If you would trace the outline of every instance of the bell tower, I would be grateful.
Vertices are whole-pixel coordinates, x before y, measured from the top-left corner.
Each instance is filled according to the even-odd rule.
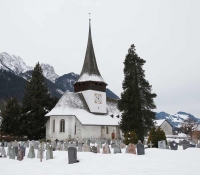
[[[107,84],[102,77],[98,69],[92,41],[91,30],[91,19],[89,19],[89,30],[87,47],[86,51],[85,58],[81,73],[79,78],[74,84],[74,92],[81,92],[83,95],[91,112],[96,113],[106,113],[106,88]]]

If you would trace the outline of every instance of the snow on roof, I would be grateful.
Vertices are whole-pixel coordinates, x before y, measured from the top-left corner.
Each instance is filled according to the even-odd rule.
[[[84,74],[80,76],[80,77],[77,81],[77,82],[81,82],[90,81],[102,82],[106,83],[102,77],[98,75],[94,74],[84,73]]]
[[[77,93],[66,91],[60,99],[56,105],[46,116],[72,116],[70,115],[76,116],[77,119],[84,125],[118,125],[120,118],[116,117],[121,114],[120,113],[117,109],[116,102],[114,104],[114,100],[111,100],[107,103],[109,103],[107,106],[108,113],[103,115],[96,114],[90,113],[88,109],[86,104],[84,102],[81,97],[81,93]],[[110,116],[113,115],[113,117]]]
[[[162,119],[158,120],[154,120],[155,126],[158,127],[162,125],[162,124],[165,120],[166,119]]]

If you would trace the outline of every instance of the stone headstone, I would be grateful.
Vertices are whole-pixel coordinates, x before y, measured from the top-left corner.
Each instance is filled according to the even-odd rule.
[[[173,142],[170,142],[170,146],[171,150],[177,150],[178,148],[178,143],[174,142],[176,141],[171,141]]]
[[[9,159],[15,159],[15,148],[13,147],[11,147],[9,154]]]
[[[197,146],[197,148],[200,148],[200,143],[198,143]]]
[[[145,154],[144,145],[140,143],[138,143],[137,146],[137,155],[144,155]]]
[[[153,145],[154,145],[150,140],[150,143],[148,145],[151,149]]]
[[[109,138],[106,142],[109,146],[111,143],[110,144],[110,139]]]
[[[105,144],[103,147],[102,155],[103,154],[110,154],[110,150],[109,145]]]
[[[129,143],[129,145],[127,147],[127,153],[136,154],[136,152],[135,145],[131,143]]]
[[[184,150],[190,147],[189,141],[183,140],[182,142],[183,150]]]
[[[182,142],[184,141],[180,140],[179,139],[179,144],[178,142],[179,146],[182,146]]]
[[[91,146],[90,145],[90,140],[87,140],[86,144],[87,142],[87,145]]]
[[[91,147],[93,153],[97,153],[97,147],[93,146],[92,145],[92,149]]]
[[[69,147],[68,150],[68,163],[71,164],[79,162],[77,160],[77,149],[74,147]]]
[[[117,145],[115,143],[111,143],[111,148],[113,148]]]
[[[190,147],[196,147],[196,143],[193,141],[190,142]]]
[[[90,146],[87,144],[83,144],[82,151],[85,152],[92,152],[90,150]]]
[[[119,146],[115,146],[114,149],[114,154],[121,153],[121,148]]]
[[[46,160],[53,159],[53,149],[51,145],[49,146],[48,147],[46,153]]]
[[[122,149],[126,148],[126,145],[124,143],[120,143],[120,148]]]
[[[31,158],[35,158],[35,151],[33,146],[31,146],[29,150],[28,155],[27,157],[33,159]]]
[[[79,142],[78,145],[78,152],[82,152],[82,146],[83,146],[81,142]]]
[[[19,147],[17,158],[17,160],[22,161],[24,156],[23,149],[22,151]]]
[[[97,145],[97,153],[100,153],[100,147],[101,149],[100,145]]]
[[[20,148],[23,152],[23,156],[25,156],[26,152],[26,147],[22,146],[20,146]]]
[[[163,141],[158,141],[158,148],[161,149],[166,149],[166,140],[161,140]]]
[[[8,146],[7,152],[7,156],[9,156],[11,148],[11,146]]]
[[[1,148],[0,149],[1,156],[6,157],[7,157],[6,154],[5,148],[3,147]]]

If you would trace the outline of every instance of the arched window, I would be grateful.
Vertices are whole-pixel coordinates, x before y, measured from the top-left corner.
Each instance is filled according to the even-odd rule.
[[[75,123],[74,134],[76,134],[76,125]]]
[[[63,119],[61,119],[60,124],[60,132],[65,132],[65,120]]]
[[[53,132],[55,132],[55,118],[53,121]]]
[[[109,134],[108,130],[108,126],[106,126],[106,134]]]

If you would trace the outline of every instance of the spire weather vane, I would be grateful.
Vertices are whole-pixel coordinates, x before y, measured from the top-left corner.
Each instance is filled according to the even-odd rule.
[[[87,13],[89,14],[89,20],[91,20],[91,13]]]

